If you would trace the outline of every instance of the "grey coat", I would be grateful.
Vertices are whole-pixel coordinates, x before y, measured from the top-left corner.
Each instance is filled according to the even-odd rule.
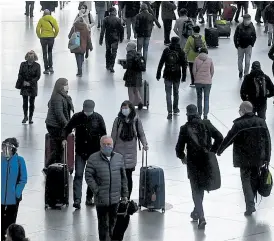
[[[109,206],[113,204],[117,204],[120,200],[121,197],[127,197],[128,193],[127,180],[125,171],[124,164],[123,156],[117,153],[113,153],[110,162],[100,151],[91,155],[87,161],[85,173],[85,179],[89,188],[93,191],[94,195],[95,205],[98,206]]]
[[[135,168],[135,167],[137,163],[137,140],[136,121],[138,120],[137,125],[138,123],[138,131],[140,140],[143,146],[148,144],[147,143],[147,142],[142,123],[140,118],[139,117],[135,117],[134,122],[134,128],[136,135],[135,133],[136,139],[135,137],[132,141],[128,141],[126,142],[122,140],[121,141],[120,134],[122,129],[123,123],[119,121],[118,123],[118,116],[114,122],[111,135],[113,139],[114,145],[114,151],[123,155],[124,157],[125,164],[125,168],[128,169]],[[119,126],[117,126],[118,124],[120,122]]]
[[[161,7],[162,11],[161,13],[162,17],[162,21],[163,20],[167,19],[176,20],[176,16],[174,10],[176,10],[176,6],[174,2],[172,1],[162,1],[162,9]]]

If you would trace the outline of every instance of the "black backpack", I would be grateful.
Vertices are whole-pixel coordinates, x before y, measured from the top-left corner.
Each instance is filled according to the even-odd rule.
[[[136,55],[134,60],[135,64],[134,70],[139,71],[145,71],[146,69],[146,62],[144,58],[141,54],[137,53],[137,55]]]
[[[188,20],[185,21],[183,25],[182,36],[185,38],[187,38],[193,34],[193,23],[189,17]]]
[[[272,189],[273,183],[273,181],[271,173],[269,170],[269,169],[268,165],[266,165],[260,168],[260,172],[258,188],[258,193],[263,197],[268,197],[270,194]]]
[[[201,35],[197,36],[193,35],[192,36],[194,40],[194,52],[197,52],[198,53],[203,46],[202,36]]]
[[[177,51],[175,50],[170,50],[170,48],[167,56],[166,61],[165,63],[168,68],[171,72],[175,72],[178,68],[179,59],[179,55]]]
[[[264,75],[259,75],[254,78],[254,82],[256,90],[256,98],[266,98],[267,96],[266,84],[265,77]]]

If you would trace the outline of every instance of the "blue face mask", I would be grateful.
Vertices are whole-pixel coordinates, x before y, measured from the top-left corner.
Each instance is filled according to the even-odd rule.
[[[122,114],[126,117],[128,117],[130,113],[130,109],[128,108],[124,108],[126,109],[122,109]]]
[[[107,157],[110,157],[113,151],[113,147],[111,146],[105,146],[101,148],[101,152]]]

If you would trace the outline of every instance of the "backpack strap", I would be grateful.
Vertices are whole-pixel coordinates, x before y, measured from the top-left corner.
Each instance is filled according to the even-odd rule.
[[[137,137],[138,142],[139,150],[141,150],[141,144],[139,131],[138,124],[139,124],[138,117],[135,122],[136,131]]]

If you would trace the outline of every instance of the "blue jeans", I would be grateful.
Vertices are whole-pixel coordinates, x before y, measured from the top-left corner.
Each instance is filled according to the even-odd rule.
[[[76,153],[75,160],[75,176],[73,182],[73,197],[75,202],[76,200],[81,202],[82,194],[82,184],[84,172],[86,164],[86,160],[84,160],[77,154]],[[93,194],[90,188],[88,186],[87,188],[86,199],[88,200],[92,199],[93,195]]]
[[[203,94],[204,92],[204,117],[208,117],[207,116],[209,112],[209,97],[211,88],[211,84],[195,84],[196,88],[197,96],[197,102],[198,112],[201,117],[202,115],[203,110],[202,106],[202,102]]]
[[[143,48],[143,56],[146,62],[147,62],[147,57],[149,42],[150,41],[150,37],[138,37],[137,40],[137,51],[141,53],[141,52]]]
[[[84,54],[79,53],[75,53],[76,60],[77,64],[78,73],[81,74],[82,74],[82,67],[84,60]]]
[[[165,87],[166,95],[167,109],[168,113],[172,113],[172,102],[171,98],[172,92],[172,86],[173,88],[173,111],[176,112],[179,110],[178,107],[179,95],[179,91],[180,81],[172,81],[165,79]]]

